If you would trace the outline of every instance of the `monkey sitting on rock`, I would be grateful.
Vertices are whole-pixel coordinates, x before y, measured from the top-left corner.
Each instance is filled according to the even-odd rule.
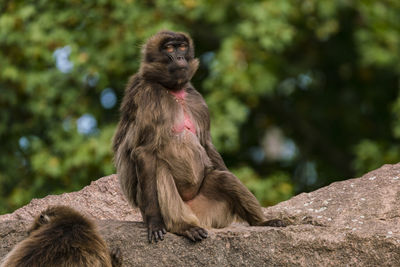
[[[0,267],[104,267],[118,267],[122,266],[122,257],[121,252],[118,248],[110,252],[105,242],[98,232],[93,222],[71,208],[66,206],[52,206],[41,212],[35,219],[29,231],[29,236],[24,240],[15,246],[2,262]]]
[[[246,221],[252,226],[285,226],[280,219],[265,220],[261,207],[254,195],[228,170],[223,160],[211,142],[209,113],[206,103],[198,91],[189,82],[199,66],[198,59],[194,58],[194,48],[192,40],[187,34],[179,32],[161,31],[149,39],[144,46],[142,61],[138,73],[132,76],[125,90],[125,94],[120,108],[121,118],[113,140],[114,159],[122,191],[131,205],[139,207],[148,229],[148,242],[163,240],[166,230],[184,236],[193,241],[200,241],[206,238],[208,234],[206,228],[220,228],[228,226],[236,219]]]

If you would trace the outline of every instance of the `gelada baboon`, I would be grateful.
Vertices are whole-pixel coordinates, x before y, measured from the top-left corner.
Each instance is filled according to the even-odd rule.
[[[105,242],[101,237],[92,221],[86,218],[72,208],[65,206],[52,206],[43,211],[35,218],[34,222],[29,231],[29,236],[17,245],[6,257],[0,267],[84,267],[118,267],[122,265],[122,256],[119,248],[109,251]]]
[[[253,226],[284,226],[281,220],[265,221],[260,205],[252,194],[227,168],[223,160],[211,142],[209,113],[205,101],[189,82],[199,66],[198,59],[194,58],[194,49],[192,39],[185,33],[166,31],[161,31],[149,39],[143,48],[142,62],[138,73],[132,76],[126,88],[120,110],[121,118],[113,140],[114,159],[122,190],[131,205],[139,207],[148,229],[148,242],[163,240],[166,230],[187,237],[193,241],[199,241],[207,237],[208,233],[204,228],[220,228],[228,226],[235,219],[244,220]]]

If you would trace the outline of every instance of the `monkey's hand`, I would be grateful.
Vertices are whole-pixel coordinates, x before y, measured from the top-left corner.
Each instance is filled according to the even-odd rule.
[[[110,252],[111,259],[112,265],[112,267],[118,267],[122,266],[122,253],[119,247],[116,248],[112,249]]]
[[[279,227],[285,227],[288,225],[285,222],[279,219],[271,219],[273,220],[269,220],[261,222],[258,226],[262,226]]]
[[[184,236],[190,239],[190,240],[194,242],[198,241],[202,241],[204,239],[208,237],[208,232],[204,229],[200,227],[199,227],[194,226],[190,227],[186,230],[180,233],[179,234]]]
[[[164,240],[164,236],[167,232],[165,228],[165,226],[163,222],[159,220],[155,219],[151,219],[148,223],[148,237],[149,243],[153,243],[152,242],[154,238],[155,243],[156,242]]]

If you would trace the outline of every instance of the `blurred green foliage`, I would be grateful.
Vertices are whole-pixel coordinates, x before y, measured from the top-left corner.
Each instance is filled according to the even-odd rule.
[[[0,6],[0,213],[9,212],[37,197],[79,189],[93,180],[115,172],[112,162],[111,139],[119,117],[118,108],[128,77],[139,69],[141,44],[160,29],[188,31],[194,38],[197,56],[201,59],[201,66],[193,81],[194,85],[205,97],[211,111],[213,140],[229,166],[266,206],[288,198],[296,193],[311,190],[339,179],[349,178],[388,163],[400,162],[400,19],[400,0],[374,1],[312,0],[251,1],[171,0],[136,1],[132,0],[113,1],[109,0],[90,1],[80,0],[57,1],[45,0],[2,0]],[[100,102],[107,87],[116,93],[118,102],[107,106]],[[275,148],[275,154],[267,151],[269,146]],[[274,137],[272,129],[280,129]]]

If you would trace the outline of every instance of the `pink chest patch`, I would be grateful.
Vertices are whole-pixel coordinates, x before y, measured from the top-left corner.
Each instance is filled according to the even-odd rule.
[[[184,101],[186,96],[186,92],[183,88],[182,90],[175,92],[169,91],[169,93],[173,95],[177,100],[178,103],[182,106],[184,115],[184,118],[173,127],[173,131],[176,133],[181,133],[185,130],[188,130],[193,133],[196,134],[196,129],[194,124],[191,119],[184,106]]]
[[[184,100],[186,96],[186,91],[184,89],[180,89],[182,90],[176,92],[170,91],[168,92],[173,95],[178,99],[181,100]]]

